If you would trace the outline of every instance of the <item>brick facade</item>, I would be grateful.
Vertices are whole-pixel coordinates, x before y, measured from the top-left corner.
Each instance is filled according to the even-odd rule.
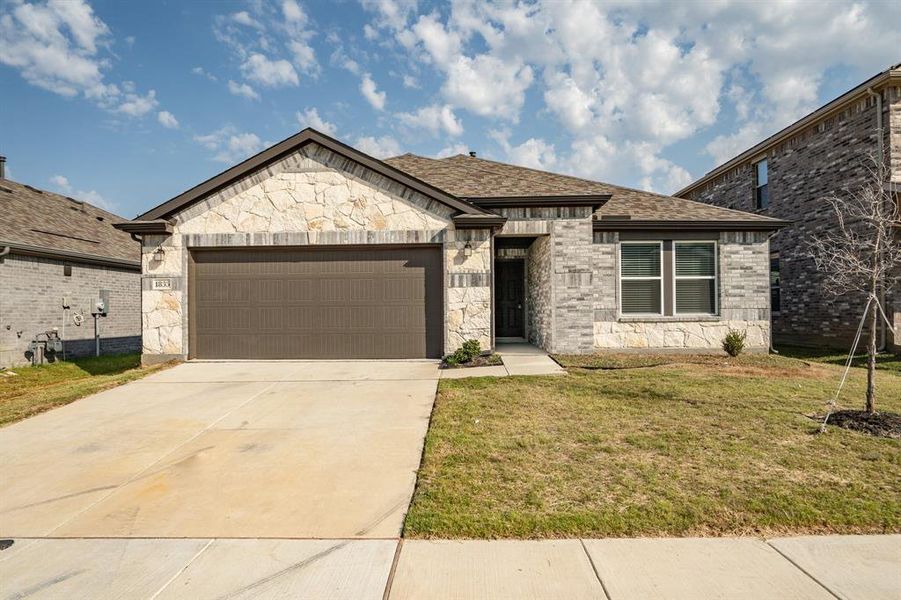
[[[63,341],[66,358],[93,355],[95,349],[91,307],[101,290],[108,290],[110,295],[109,315],[100,319],[101,353],[139,352],[141,331],[140,314],[140,273],[130,270],[12,254],[0,259],[0,367],[29,362],[26,352],[36,334],[57,328]],[[85,321],[78,327],[73,318],[77,314],[83,315]],[[65,275],[66,265],[71,266],[71,275]],[[64,297],[70,306],[68,310],[63,307]]]
[[[878,155],[877,103],[874,97],[865,97],[850,104],[838,113],[821,120],[776,146],[685,194],[686,198],[719,206],[763,214],[792,221],[794,225],[779,232],[771,239],[770,249],[779,256],[781,275],[781,309],[773,314],[773,335],[777,344],[820,345],[845,348],[854,336],[866,299],[863,295],[830,296],[824,289],[822,276],[818,273],[812,260],[804,256],[807,240],[836,226],[832,208],[821,199],[830,194],[857,187],[868,181],[868,161]],[[881,90],[883,102],[884,157],[893,181],[901,181],[901,87],[888,87]],[[754,164],[764,157],[768,163],[769,208],[756,210],[754,192]],[[889,310],[897,315],[901,310],[901,291],[888,298]],[[888,342],[893,342],[890,332]]]

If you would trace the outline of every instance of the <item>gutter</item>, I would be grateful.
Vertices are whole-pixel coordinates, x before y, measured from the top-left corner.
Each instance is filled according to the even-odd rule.
[[[743,221],[739,220],[727,221],[679,220],[633,220],[622,216],[622,218],[604,218],[593,221],[593,231],[656,230],[680,230],[703,231],[774,231],[792,225],[790,221],[775,219],[764,221]]]
[[[137,260],[131,260],[100,256],[71,251],[60,250],[10,242],[0,242],[0,247],[4,247],[4,251],[0,252],[0,257],[10,254],[65,260],[87,264],[119,268],[141,272],[141,262]]]

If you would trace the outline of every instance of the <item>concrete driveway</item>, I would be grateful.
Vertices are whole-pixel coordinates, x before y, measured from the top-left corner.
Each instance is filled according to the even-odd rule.
[[[0,497],[0,538],[393,538],[399,535],[412,492],[438,379],[437,364],[417,361],[353,362],[215,362],[186,364],[0,429],[0,454],[3,458],[2,493]]]

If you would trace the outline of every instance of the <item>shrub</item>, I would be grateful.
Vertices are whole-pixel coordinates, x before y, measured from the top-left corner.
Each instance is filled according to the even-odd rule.
[[[481,349],[479,341],[472,339],[464,342],[462,346],[449,355],[444,360],[445,364],[452,367],[460,364],[469,362],[481,354]]]
[[[722,347],[730,356],[735,357],[743,352],[747,335],[745,331],[730,330],[724,338],[722,342]]]

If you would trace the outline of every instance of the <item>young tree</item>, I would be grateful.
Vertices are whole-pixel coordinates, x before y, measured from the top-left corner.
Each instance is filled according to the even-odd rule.
[[[837,225],[831,230],[813,235],[808,241],[808,254],[814,261],[818,270],[824,275],[825,288],[830,293],[837,296],[849,293],[864,293],[868,299],[868,313],[860,317],[869,317],[868,376],[865,412],[874,413],[876,396],[875,375],[878,323],[885,317],[880,299],[901,282],[901,206],[886,186],[886,168],[874,160],[865,183],[855,190],[844,189],[838,194],[832,194],[822,199],[831,205]]]

